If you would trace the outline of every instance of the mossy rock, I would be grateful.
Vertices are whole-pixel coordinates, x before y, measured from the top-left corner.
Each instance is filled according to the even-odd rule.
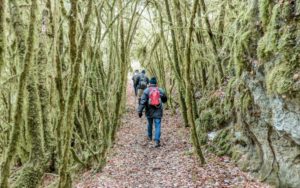
[[[270,93],[281,94],[285,94],[292,90],[294,82],[293,83],[292,74],[292,70],[290,69],[294,68],[288,63],[283,63],[281,64],[276,66],[268,73],[267,78],[267,88]]]
[[[207,133],[202,125],[201,126],[200,119],[198,119],[195,121],[197,134],[199,140],[202,145],[208,144],[207,143],[208,138]]]
[[[208,140],[208,137],[206,133],[204,132],[200,132],[200,135],[198,132],[198,137],[201,145],[206,145]]]
[[[219,112],[218,111],[220,110],[216,109],[210,109],[203,111],[200,115],[200,116],[197,120],[197,124],[203,131],[208,132],[212,131],[216,129],[219,129],[225,120],[225,116]]]
[[[225,128],[218,132],[217,136],[214,139],[211,146],[208,146],[208,150],[212,152],[217,154],[218,156],[229,155],[227,156],[232,156],[232,150],[231,152],[232,146],[232,140],[233,136],[231,132],[230,128]]]
[[[236,162],[242,157],[243,153],[237,149],[232,149],[231,152],[232,152],[231,159]]]

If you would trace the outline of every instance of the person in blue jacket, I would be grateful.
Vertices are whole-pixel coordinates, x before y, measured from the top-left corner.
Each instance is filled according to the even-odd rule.
[[[145,113],[148,123],[147,128],[148,140],[152,140],[152,133],[153,123],[154,121],[155,127],[155,134],[154,138],[155,142],[155,147],[160,147],[161,126],[161,120],[163,116],[163,103],[167,103],[167,97],[163,89],[157,87],[157,81],[156,77],[152,77],[149,82],[149,86],[148,88],[144,90],[140,103],[138,107],[138,114],[140,118],[142,117],[143,113],[142,113],[145,108]],[[153,106],[150,101],[151,97],[152,94],[155,89],[157,89],[159,93],[159,101],[162,101],[157,105]]]

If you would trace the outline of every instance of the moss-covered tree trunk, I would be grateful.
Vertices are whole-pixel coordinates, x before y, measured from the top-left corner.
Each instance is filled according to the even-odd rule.
[[[80,62],[76,63],[77,49],[77,41],[76,43],[77,30],[78,0],[70,0],[71,8],[69,18],[69,31],[70,55],[70,59],[72,74],[72,81],[69,87],[68,96],[68,100],[66,105],[65,114],[65,121],[61,130],[63,131],[63,144],[62,153],[59,172],[60,176],[59,183],[59,188],[70,188],[72,185],[71,175],[68,170],[70,162],[69,159],[70,148],[72,132],[73,132],[74,112],[75,101],[77,98],[79,77],[79,73]]]
[[[32,0],[31,3],[30,24],[28,33],[27,44],[27,50],[25,55],[24,64],[23,70],[20,76],[19,81],[18,93],[14,118],[14,125],[11,134],[10,138],[9,145],[6,151],[4,160],[1,166],[1,178],[0,187],[7,188],[9,184],[8,185],[8,180],[10,173],[10,166],[14,156],[16,152],[18,140],[22,124],[22,117],[24,106],[24,95],[25,89],[27,82],[30,69],[33,63],[34,53],[36,27],[37,15],[37,9],[38,7],[37,0]]]
[[[56,141],[57,145],[56,152],[59,160],[61,158],[62,154],[62,132],[63,122],[65,111],[65,95],[64,91],[63,72],[63,65],[64,57],[63,59],[64,47],[64,30],[62,26],[59,26],[58,22],[63,20],[61,17],[60,12],[63,12],[64,8],[65,7],[60,7],[57,5],[58,8],[55,9],[57,13],[58,14],[55,14],[53,25],[54,23],[54,46],[57,48],[54,48],[53,57],[55,64],[56,75],[55,78],[55,83],[58,95],[57,104],[58,102],[59,110],[59,114],[57,122],[55,131],[56,135]],[[58,27],[60,29],[57,31]]]
[[[60,173],[59,188],[65,188],[72,187],[72,183],[71,176],[69,169],[69,165],[70,161],[69,157],[70,151],[71,141],[71,137],[73,132],[74,116],[74,110],[78,95],[79,89],[80,67],[82,60],[83,52],[86,42],[87,35],[89,28],[89,19],[92,13],[92,0],[89,0],[88,4],[88,8],[84,19],[82,35],[79,43],[78,48],[76,42],[77,10],[77,0],[71,0],[71,11],[69,21],[69,28],[70,50],[70,54],[72,66],[72,75],[68,93],[68,98],[66,110],[66,117],[64,129],[65,132],[64,137],[64,143],[63,148],[62,159],[60,169]]]
[[[191,48],[192,36],[194,29],[193,30],[195,17],[196,16],[197,8],[199,0],[195,0],[194,3],[192,13],[190,20],[188,34],[185,51],[185,79],[186,91],[185,89],[186,95],[187,111],[188,119],[189,123],[191,126],[192,139],[196,154],[198,155],[203,165],[205,163],[205,161],[198,138],[196,130],[195,119],[193,110],[193,96],[192,92],[193,92],[191,81],[190,72],[192,62],[191,57]]]
[[[37,60],[38,62],[37,67],[38,65],[38,86],[39,96],[42,114],[42,118],[43,132],[45,144],[45,151],[48,156],[46,157],[50,157],[50,153],[53,152],[54,146],[54,136],[52,130],[50,119],[50,95],[48,87],[48,80],[49,74],[47,70],[48,70],[50,66],[48,66],[47,49],[48,51],[47,44],[47,38],[46,33],[49,28],[48,16],[46,15],[50,14],[51,10],[47,11],[45,8],[43,11],[41,29],[40,36],[39,51]]]
[[[126,52],[125,36],[124,25],[123,14],[121,11],[121,14],[119,18],[119,28],[120,46],[119,50],[120,54],[119,68],[120,74],[118,78],[119,80],[120,78],[120,84],[117,88],[117,90],[115,100],[115,104],[116,104],[115,108],[113,124],[111,128],[111,143],[114,141],[115,135],[116,130],[119,124],[119,117],[121,109],[121,102],[116,102],[122,100],[124,90],[123,90],[126,85],[127,67],[129,66],[127,65]],[[123,6],[123,0],[118,0],[118,6],[119,10],[122,10]]]
[[[21,17],[21,12],[19,6],[16,1],[17,0],[10,0],[9,2],[11,7],[10,16],[10,17],[12,20],[12,25],[14,29],[16,39],[16,43],[18,52],[19,60],[19,64],[21,65],[23,64],[26,51],[26,32],[24,29],[24,25],[23,21]]]
[[[218,48],[217,38],[215,36],[212,31],[210,22],[209,21],[209,17],[208,19],[206,4],[204,0],[200,0],[200,4],[201,10],[204,16],[204,21],[206,25],[208,36],[209,40],[211,44],[214,56],[217,64],[216,65],[220,75],[220,84],[221,86],[221,82],[224,78],[224,73],[222,65],[222,61],[219,55]]]
[[[1,76],[2,69],[6,60],[5,58],[6,44],[6,35],[5,37],[6,26],[5,21],[6,23],[5,17],[6,19],[6,0],[0,0],[0,74]]]
[[[171,34],[173,50],[174,71],[176,73],[175,76],[176,74],[177,85],[179,89],[179,101],[182,115],[184,122],[185,127],[187,127],[189,126],[188,122],[187,113],[187,109],[185,100],[184,95],[184,82],[182,82],[182,76],[180,68],[179,55],[177,47],[177,43],[176,38],[173,21],[170,8],[169,2],[168,0],[164,0],[167,14],[167,16],[171,29]]]
[[[29,82],[27,86],[28,98],[27,122],[28,135],[30,140],[30,155],[29,160],[24,166],[14,186],[14,187],[19,188],[24,188],[22,187],[31,188],[36,188],[38,187],[44,172],[45,162],[43,127],[42,113],[36,78],[36,72],[34,69],[30,69]]]

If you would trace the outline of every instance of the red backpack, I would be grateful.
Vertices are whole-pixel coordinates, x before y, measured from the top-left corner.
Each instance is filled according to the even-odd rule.
[[[150,90],[149,97],[149,105],[153,106],[157,106],[160,105],[161,101],[160,95],[160,91],[159,91],[158,87],[150,87],[149,90]]]

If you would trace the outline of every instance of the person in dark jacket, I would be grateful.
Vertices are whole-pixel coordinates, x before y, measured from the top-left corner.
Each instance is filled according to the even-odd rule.
[[[147,87],[149,83],[149,79],[146,75],[146,71],[144,70],[143,69],[137,78],[137,82],[138,96],[138,101],[140,104],[141,97],[144,91]]]
[[[150,78],[150,84],[148,88],[144,90],[140,103],[138,107],[138,114],[140,118],[142,117],[142,113],[144,108],[145,108],[145,112],[148,123],[147,129],[148,135],[148,140],[152,140],[152,133],[153,121],[155,124],[155,134],[154,138],[155,142],[155,147],[160,147],[161,126],[161,120],[163,116],[163,104],[161,103],[166,103],[167,101],[167,97],[163,89],[157,87],[157,81],[155,77]],[[160,100],[161,101],[159,105],[155,106],[150,105],[150,101],[152,88],[156,88],[159,90]]]
[[[139,70],[135,70],[134,74],[132,78],[133,84],[135,95],[136,96],[137,96],[138,90],[137,86],[138,88],[138,80],[139,74]]]

